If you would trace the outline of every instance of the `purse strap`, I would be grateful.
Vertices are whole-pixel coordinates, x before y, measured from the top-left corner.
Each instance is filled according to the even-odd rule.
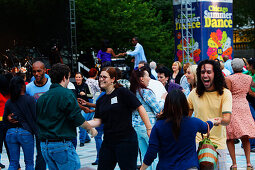
[[[206,123],[208,127],[207,134],[207,138],[209,138],[210,134],[210,128],[208,123],[206,122],[204,123]],[[204,138],[204,137],[202,133],[201,134],[203,140]]]

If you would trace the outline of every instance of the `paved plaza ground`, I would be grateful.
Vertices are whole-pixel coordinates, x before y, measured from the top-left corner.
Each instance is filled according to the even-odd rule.
[[[96,157],[96,152],[95,141],[93,138],[90,143],[86,143],[85,146],[81,147],[78,144],[77,148],[77,152],[80,158],[81,162],[81,167],[89,167],[93,170],[93,169],[97,170],[97,166],[93,165],[90,164],[95,161]],[[240,143],[235,145],[236,147],[236,154],[238,166],[238,170],[246,170],[246,162],[243,150],[241,147],[241,145]],[[6,167],[5,169],[8,169],[8,164],[9,164],[7,156],[5,150],[2,152],[4,152],[2,156],[2,163],[7,166]],[[21,155],[20,162],[22,169],[23,170],[25,170],[24,157],[22,152],[21,150]],[[251,153],[251,162],[254,166],[255,164],[255,153]],[[228,153],[227,158],[228,167],[230,167],[232,162],[230,157]],[[138,164],[140,164],[140,161],[138,161]],[[120,168],[114,168],[117,170]]]

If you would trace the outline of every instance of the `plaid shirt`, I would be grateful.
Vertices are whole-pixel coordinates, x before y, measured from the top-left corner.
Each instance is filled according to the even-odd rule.
[[[138,91],[136,91],[136,96],[140,102],[141,102],[147,113],[149,117],[150,121],[153,127],[154,123],[155,125],[156,119],[156,114],[160,113],[164,106],[164,100],[157,101],[156,98],[155,94],[149,89],[141,89],[141,97]],[[137,126],[143,126],[144,124],[144,123],[141,118],[137,110],[136,109],[133,113],[132,118],[132,123],[134,127]]]

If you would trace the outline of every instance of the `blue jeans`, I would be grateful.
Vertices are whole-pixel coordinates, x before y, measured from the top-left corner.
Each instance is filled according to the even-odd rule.
[[[142,159],[143,159],[147,151],[149,144],[149,138],[147,134],[147,131],[145,125],[141,126],[135,126],[134,128],[137,134],[138,141],[138,145],[141,152]],[[148,168],[148,169],[153,170],[157,169],[156,168],[156,166],[158,162],[158,158],[156,158],[152,164]]]
[[[76,170],[80,168],[80,160],[78,154],[77,154],[71,141],[67,141],[65,142],[41,142],[41,148],[42,154],[50,170]]]
[[[84,142],[89,141],[91,140],[87,132],[84,128],[80,127],[79,128],[79,132],[80,136],[79,134],[80,143],[86,143]],[[94,114],[95,113],[85,113],[82,109],[81,113],[85,119],[87,121],[92,119]]]
[[[6,137],[6,141],[9,149],[10,155],[10,164],[8,170],[17,170],[19,167],[20,152],[20,148],[21,146],[24,154],[24,158],[26,167],[26,170],[34,170],[34,136],[28,131],[22,128],[11,128],[7,130]]]
[[[71,141],[76,151],[77,143],[77,136],[75,139],[74,137]]]
[[[98,162],[99,158],[99,153],[102,143],[102,137],[104,132],[103,129],[103,124],[100,124],[102,125],[96,128],[96,129],[98,133],[96,137],[95,135],[96,148],[97,152],[96,162]]]
[[[35,165],[35,170],[46,170],[46,164],[41,152],[40,141],[38,137],[38,136],[35,137],[36,141],[36,152],[37,150]]]

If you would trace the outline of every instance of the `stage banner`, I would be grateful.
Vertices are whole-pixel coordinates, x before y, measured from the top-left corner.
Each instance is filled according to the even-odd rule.
[[[231,60],[233,57],[233,19],[232,10],[233,0],[190,0],[192,3],[192,23],[189,27],[189,31],[191,31],[191,26],[193,30],[193,37],[189,38],[189,43],[193,42],[193,47],[190,51],[190,56],[194,57],[182,56],[183,50],[182,45],[187,46],[187,44],[182,42],[181,3],[185,5],[185,0],[173,0],[174,10],[174,19],[175,23],[174,27],[175,39],[175,60],[179,60],[180,62],[185,63],[197,64],[201,61],[207,59],[216,59],[223,60],[222,57],[226,54]],[[183,24],[186,20],[183,16]],[[186,12],[183,10],[184,14]],[[183,31],[185,32],[185,28]]]

